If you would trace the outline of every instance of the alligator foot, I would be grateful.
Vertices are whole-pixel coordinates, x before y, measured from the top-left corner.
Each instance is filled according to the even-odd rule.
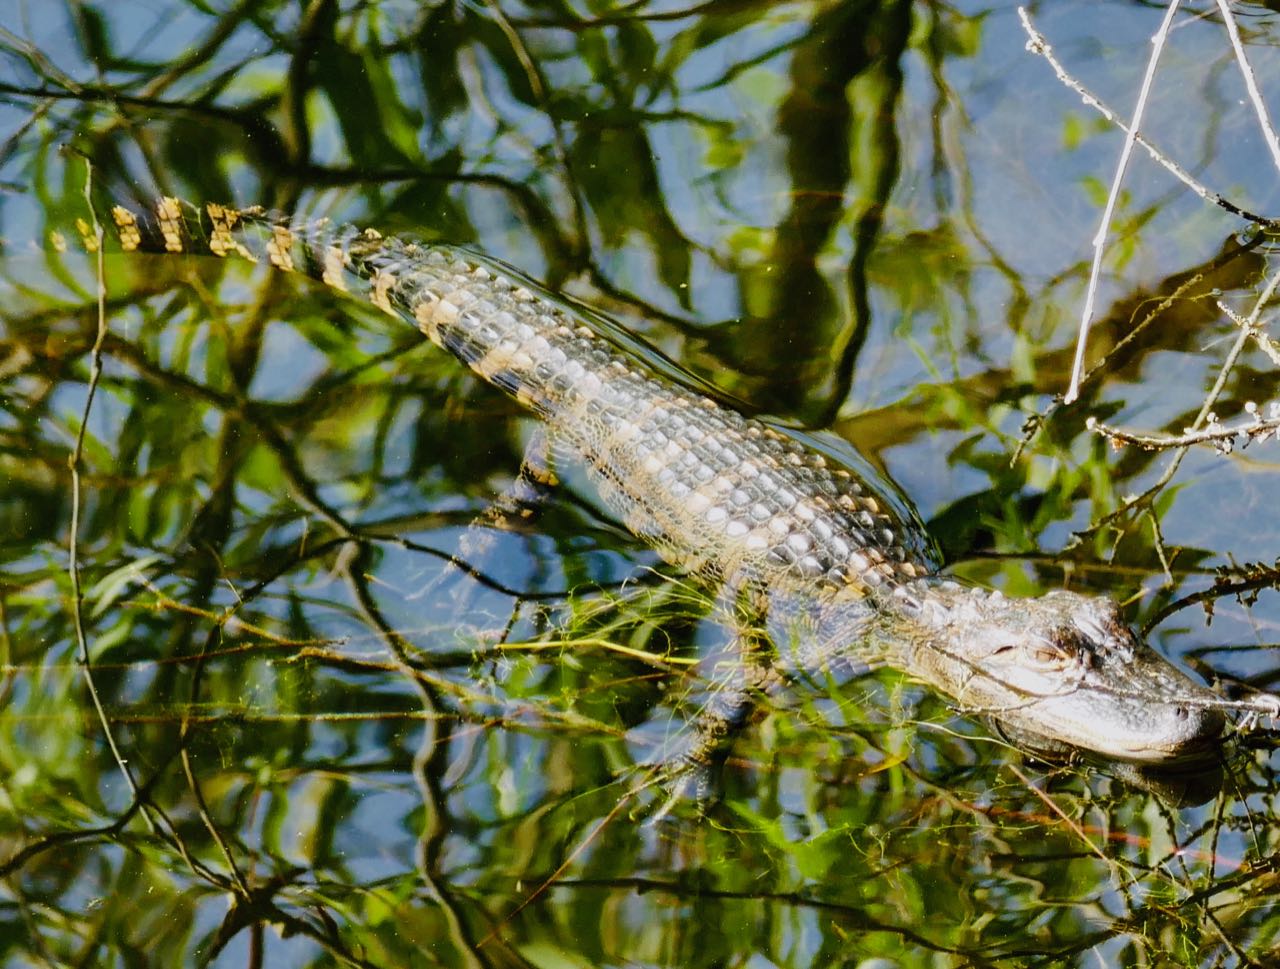
[[[551,450],[545,428],[538,427],[527,444],[520,469],[515,479],[501,491],[489,506],[471,520],[458,542],[457,551],[448,557],[443,568],[408,599],[426,598],[451,607],[446,614],[459,621],[451,624],[466,631],[467,636],[485,643],[503,642],[518,617],[525,599],[519,591],[505,589],[485,579],[485,561],[495,559],[496,533],[530,534],[540,512],[558,482],[550,463]],[[510,614],[504,621],[501,615],[487,614],[496,623],[492,626],[476,626],[471,620],[475,619],[474,596],[485,584],[514,598]]]
[[[726,651],[733,657],[720,667],[728,670],[727,676],[712,684],[705,702],[686,727],[687,743],[655,765],[653,772],[642,786],[657,786],[666,795],[651,820],[662,820],[677,804],[693,802],[701,815],[721,796],[723,767],[737,737],[758,708],[760,698],[784,681],[772,661],[772,644],[759,631],[743,626]]]
[[[492,541],[488,536],[494,531],[525,532],[534,522],[558,481],[551,463],[551,447],[546,429],[540,426],[535,429],[526,446],[519,472],[511,484],[500,493],[492,504],[471,523],[460,544],[460,554],[469,557],[486,552]]]
[[[697,817],[702,818],[719,799],[722,792],[721,770],[725,759],[721,756],[717,762],[701,762],[690,756],[683,756],[668,764],[661,764],[640,786],[640,791],[651,786],[661,794],[657,806],[646,820],[646,824],[657,825],[666,823],[677,806],[691,804]]]

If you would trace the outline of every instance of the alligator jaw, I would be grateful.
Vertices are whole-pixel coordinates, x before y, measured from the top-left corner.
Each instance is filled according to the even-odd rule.
[[[1010,729],[1011,735],[1043,738],[1044,746],[1059,751],[1070,747],[1114,759],[1145,764],[1169,764],[1204,758],[1216,748],[1226,726],[1222,697],[1196,683],[1141,642],[1121,620],[1117,607],[1109,600],[1060,591],[1034,599],[1015,599],[950,583],[934,583],[918,597],[923,604],[906,669],[957,702],[966,711],[991,716]]]
[[[1227,722],[1220,708],[1222,699],[1183,674],[1147,646],[1135,641],[1127,654],[1116,652],[1090,666],[1064,670],[1059,683],[1059,674],[1032,666],[1012,669],[995,661],[989,665],[990,674],[968,680],[968,689],[956,698],[967,705],[980,704],[987,712],[1018,730],[1041,734],[1049,740],[1111,758],[1144,763],[1165,763],[1202,757],[1215,748]]]

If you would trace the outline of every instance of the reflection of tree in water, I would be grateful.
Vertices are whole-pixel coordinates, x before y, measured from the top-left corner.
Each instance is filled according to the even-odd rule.
[[[946,954],[978,964],[1174,958],[1182,963],[1263,964],[1275,919],[1266,879],[1277,831],[1265,733],[1246,739],[1219,803],[1180,811],[1119,782],[1069,769],[1032,776],[978,728],[891,677],[794,691],[738,749],[723,807],[681,831],[641,826],[642,801],[613,813],[635,770],[702,694],[688,663],[719,640],[703,591],[641,571],[654,560],[570,489],[561,489],[528,532],[496,535],[472,579],[431,586],[460,529],[518,469],[526,426],[515,407],[406,334],[296,281],[199,262],[110,258],[103,374],[81,454],[80,555],[95,682],[139,795],[131,796],[105,746],[78,670],[66,562],[71,490],[66,461],[80,424],[97,321],[91,262],[69,255],[22,256],[11,235],[28,212],[64,229],[82,212],[82,168],[54,151],[67,142],[94,158],[100,193],[137,203],[163,190],[189,198],[250,200],[477,244],[609,309],[727,391],[805,424],[837,425],[883,466],[899,448],[926,462],[937,433],[964,478],[933,525],[967,571],[1028,592],[1072,569],[1121,596],[1168,566],[1175,578],[1142,605],[1148,616],[1205,586],[1230,549],[1191,547],[1139,518],[1065,555],[980,558],[974,552],[1056,547],[1158,475],[1151,453],[1084,446],[1078,412],[1059,412],[1013,466],[1020,403],[1065,383],[1070,308],[1060,333],[1041,319],[1061,281],[1030,298],[1014,257],[983,236],[972,177],[932,116],[931,205],[960,200],[956,217],[922,229],[900,210],[903,172],[921,165],[906,73],[926,80],[939,117],[957,109],[948,69],[979,51],[980,28],[936,7],[714,3],[687,10],[576,20],[562,9],[440,5],[418,9],[314,3],[303,9],[241,2],[216,19],[172,3],[149,35],[90,5],[70,10],[74,29],[5,25],[3,181],[10,251],[4,307],[0,621],[6,707],[0,719],[8,958],[46,963],[244,961],[243,952],[278,963],[526,965],[560,950],[578,961],[718,966],[760,951],[779,964],[830,965],[887,955],[914,966]],[[1197,253],[1114,303],[1091,337],[1101,356],[1154,301],[1201,276],[1087,388],[1084,405],[1109,417],[1170,353],[1198,392],[1207,292],[1247,297],[1264,265],[1268,242]],[[889,378],[895,403],[853,412],[845,400],[897,340],[916,343],[929,379]],[[502,588],[525,594],[504,649],[454,635],[453,592],[467,593],[466,625],[502,629],[513,604]],[[1274,368],[1252,357],[1236,370],[1225,406],[1275,397]],[[1199,404],[1193,393],[1160,412],[1178,429]],[[1007,320],[990,320],[991,276],[1009,297]]]

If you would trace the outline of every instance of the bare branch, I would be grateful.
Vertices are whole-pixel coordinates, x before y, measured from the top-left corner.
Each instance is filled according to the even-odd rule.
[[[1064,402],[1069,404],[1078,398],[1087,341],[1105,249],[1105,242],[1119,197],[1121,185],[1130,160],[1154,79],[1156,68],[1181,0],[1170,0],[1164,19],[1152,40],[1153,47],[1130,124],[1125,130],[1126,136],[1099,227],[1093,241],[1094,253],[1080,322],[1076,349],[1069,386],[1064,396]],[[1025,9],[1020,7],[1019,14],[1025,29],[1031,31],[1030,19]]]
[[[1024,9],[1020,8],[1023,25],[1029,37],[1027,48],[1030,52],[1043,56],[1063,84],[1081,97],[1083,103],[1099,112],[1106,120],[1134,139],[1136,143],[1144,148],[1150,157],[1181,182],[1203,199],[1243,219],[1268,228],[1280,228],[1280,218],[1265,216],[1243,208],[1203,185],[1175,161],[1166,155],[1140,132],[1133,131],[1118,116],[1114,110],[1069,74],[1054,53],[1046,38],[1035,29]]]
[[[1245,330],[1250,337],[1257,343],[1258,347],[1271,361],[1275,365],[1280,367],[1280,348],[1256,323],[1256,311],[1253,318],[1246,319],[1224,302],[1218,299],[1216,306],[1238,326]]]
[[[102,701],[97,690],[92,668],[92,659],[84,619],[83,592],[80,579],[79,534],[82,501],[80,469],[90,416],[103,368],[103,345],[107,336],[106,293],[103,238],[104,234],[93,207],[91,190],[92,166],[87,164],[83,194],[92,222],[93,237],[95,241],[97,284],[97,329],[90,355],[90,375],[73,449],[68,458],[68,467],[71,478],[71,516],[68,539],[68,573],[72,595],[72,611],[78,659],[84,675],[86,686],[112,756],[135,801],[140,799],[139,787],[116,741]],[[155,828],[149,814],[144,811],[144,816]]]
[[[1258,412],[1257,405],[1251,402],[1244,407],[1250,417],[1239,424],[1232,426],[1221,424],[1214,413],[1208,416],[1205,427],[1198,430],[1188,429],[1180,435],[1151,434],[1128,431],[1105,424],[1092,417],[1087,418],[1086,425],[1088,429],[1105,437],[1115,446],[1132,445],[1148,450],[1158,450],[1187,447],[1198,444],[1211,444],[1222,453],[1230,453],[1239,442],[1241,447],[1273,437],[1280,439],[1280,403],[1274,402],[1268,406],[1269,416],[1264,419]]]
[[[1217,0],[1217,5],[1222,16],[1251,101],[1258,116],[1260,126],[1277,168],[1280,169],[1280,143],[1270,120],[1265,103],[1257,86],[1255,77],[1247,59],[1235,20],[1227,0]]]

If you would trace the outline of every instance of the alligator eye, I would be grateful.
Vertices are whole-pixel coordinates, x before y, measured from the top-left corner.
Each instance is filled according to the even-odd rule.
[[[1061,650],[1049,647],[1040,646],[1032,649],[1029,656],[1036,664],[1046,667],[1052,667],[1056,668],[1064,666],[1068,663],[1069,657]]]

